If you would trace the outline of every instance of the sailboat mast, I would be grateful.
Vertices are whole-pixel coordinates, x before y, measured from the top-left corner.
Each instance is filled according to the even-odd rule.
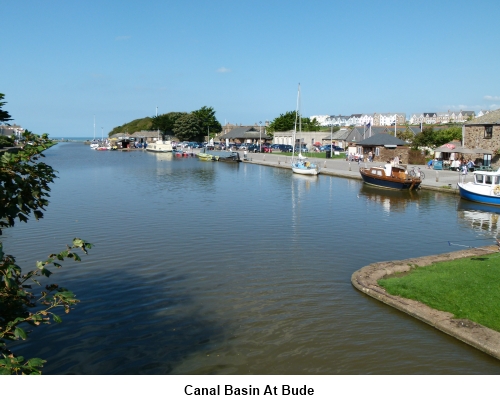
[[[95,114],[94,117],[94,135],[93,139],[95,142]]]
[[[292,148],[293,146],[292,153],[292,158],[293,158],[295,151],[296,138],[297,124],[297,119],[299,115],[299,109],[300,89],[300,84],[299,82],[298,87],[297,103],[296,108],[296,115],[294,125],[294,132],[293,141]]]

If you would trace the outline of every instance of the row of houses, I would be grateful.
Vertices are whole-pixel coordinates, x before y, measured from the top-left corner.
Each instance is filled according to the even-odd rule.
[[[453,123],[463,123],[475,118],[480,117],[490,112],[488,111],[481,111],[476,115],[474,111],[469,111],[461,110],[457,112],[448,110],[447,112],[432,112],[414,113],[407,119],[405,113],[384,113],[362,114],[352,114],[347,116],[341,115],[315,115],[310,117],[311,120],[315,119],[322,126],[366,126],[369,124],[375,126],[384,126],[397,124],[402,125],[407,122],[411,125],[429,124],[433,125]]]
[[[372,114],[352,114],[348,116],[340,115],[318,115],[309,117],[311,120],[315,119],[322,126],[365,126],[369,124],[375,126],[384,126],[394,124],[402,125],[406,123],[406,117],[405,113],[376,113]]]

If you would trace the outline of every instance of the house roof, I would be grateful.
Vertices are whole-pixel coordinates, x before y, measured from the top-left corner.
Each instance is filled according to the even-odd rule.
[[[474,125],[483,125],[500,124],[500,109],[498,109],[486,114],[467,122],[464,124],[465,126]]]
[[[357,142],[357,145],[371,146],[392,145],[402,146],[407,145],[406,142],[386,133],[379,133],[381,134],[374,135],[361,141]]]
[[[232,130],[225,134],[221,134],[216,137],[219,139],[243,139],[245,138],[256,139],[260,137],[263,139],[271,139],[265,132],[264,127],[260,132],[259,129],[253,126],[242,126],[240,127],[236,127],[232,129]]]

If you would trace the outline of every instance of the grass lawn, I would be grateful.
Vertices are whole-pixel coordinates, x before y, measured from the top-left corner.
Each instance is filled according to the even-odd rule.
[[[437,263],[424,267],[418,267],[407,273],[399,273],[389,278],[378,280],[378,284],[384,288],[390,294],[419,301],[435,309],[452,313],[457,318],[461,319],[465,318],[492,329],[500,332],[500,253]]]

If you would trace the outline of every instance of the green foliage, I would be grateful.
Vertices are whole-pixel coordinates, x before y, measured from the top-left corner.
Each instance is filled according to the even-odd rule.
[[[160,115],[152,118],[152,125],[151,129],[156,130],[160,130],[164,134],[168,133],[173,132],[175,123],[179,117],[188,114],[183,112],[168,112],[170,113]]]
[[[49,185],[56,177],[55,171],[50,166],[38,160],[44,156],[41,152],[54,144],[48,138],[48,133],[41,136],[35,135],[28,131],[24,131],[23,136],[26,142],[24,149],[16,153],[5,153],[0,156],[0,236],[1,228],[14,226],[16,218],[23,222],[27,222],[29,214],[33,214],[37,220],[43,217],[43,212],[48,204],[49,190]]]
[[[4,111],[2,107],[7,103],[2,101],[1,100],[3,100],[5,95],[2,93],[0,93],[0,122],[7,122],[12,120],[11,116],[10,115],[7,111]]]
[[[299,124],[300,122],[302,131],[307,132],[314,132],[321,131],[322,129],[315,117],[312,121],[310,118],[297,116],[296,111],[288,111],[273,120],[269,125],[267,129],[267,134],[272,135],[276,132],[284,132],[292,130],[295,128],[295,124],[297,121],[297,132],[300,126]],[[339,129],[337,129],[333,132],[335,132]]]
[[[312,121],[310,118],[302,118],[302,130],[306,132],[315,132],[320,131],[320,126],[316,118],[315,117]]]
[[[221,125],[215,116],[215,110],[211,107],[203,106],[203,107],[190,113],[182,112],[171,112],[154,117],[149,117],[138,119],[114,128],[109,134],[110,136],[117,133],[126,133],[131,134],[137,131],[146,130],[159,130],[164,134],[172,133],[182,141],[200,141],[204,139],[210,129],[211,138],[215,134],[219,133],[223,130]]]
[[[55,312],[69,313],[73,306],[79,302],[72,292],[55,284],[49,284],[42,288],[38,277],[50,277],[52,272],[47,268],[53,266],[57,268],[61,267],[60,261],[71,259],[75,261],[81,261],[80,257],[72,251],[79,248],[86,254],[91,245],[85,241],[75,238],[71,247],[67,245],[67,249],[57,254],[51,254],[45,262],[36,262],[36,268],[24,274],[17,265],[14,257],[3,253],[1,243],[0,247],[0,374],[41,374],[40,369],[46,361],[36,358],[25,360],[23,356],[16,356],[8,347],[7,342],[27,339],[30,332],[29,328],[35,327],[53,322],[60,323],[63,319]]]
[[[458,126],[454,126],[443,129],[435,131],[433,126],[429,126],[424,128],[422,132],[416,135],[413,139],[412,148],[416,149],[419,147],[426,147],[435,148],[450,142],[454,140],[461,139],[462,135],[462,129]]]
[[[0,147],[9,147],[14,145],[14,139],[11,138],[7,136],[1,135],[0,136]]]
[[[402,276],[378,280],[378,283],[391,294],[419,301],[433,308],[454,314],[456,318],[461,319],[465,318],[500,332],[500,290],[498,286],[500,282],[500,274],[497,270],[500,264],[500,255],[496,254],[470,258],[458,259],[452,261],[434,263],[429,266],[417,268]]]
[[[216,119],[215,114],[215,110],[211,107],[204,106],[198,110],[192,112],[193,115],[197,117],[199,121],[199,125],[205,133],[216,134],[222,132],[222,127],[218,120]]]
[[[267,129],[267,134],[273,134],[276,132],[283,132],[293,130],[295,126],[296,118],[296,111],[288,111],[273,120],[269,125]]]
[[[114,128],[108,135],[111,136],[118,133],[127,133],[130,135],[134,133],[134,132],[138,132],[144,130],[153,130],[153,121],[152,123],[153,118],[146,117],[144,118],[136,119],[130,122]]]
[[[201,128],[199,119],[196,115],[192,114],[187,114],[178,118],[175,123],[174,128],[174,133],[177,138],[181,141],[199,141],[203,140],[203,129]]]

